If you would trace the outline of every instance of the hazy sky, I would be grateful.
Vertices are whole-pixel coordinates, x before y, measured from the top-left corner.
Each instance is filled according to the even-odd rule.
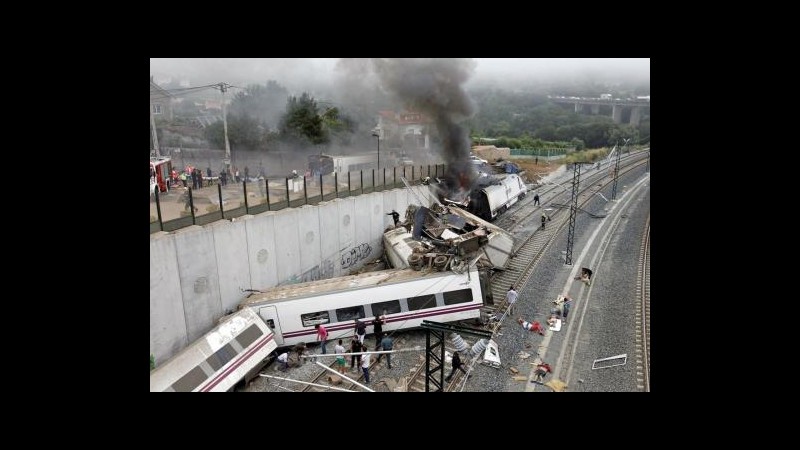
[[[222,81],[237,85],[253,83],[263,84],[271,78],[292,89],[305,89],[317,84],[328,84],[334,79],[337,58],[306,59],[294,58],[150,58],[150,72],[157,82],[165,82],[173,77],[183,80],[190,80],[192,86],[214,83]],[[475,58],[477,65],[471,82],[493,81],[499,84],[525,82],[595,78],[599,81],[618,81],[624,79],[635,81],[647,81],[650,76],[650,58],[645,58]]]

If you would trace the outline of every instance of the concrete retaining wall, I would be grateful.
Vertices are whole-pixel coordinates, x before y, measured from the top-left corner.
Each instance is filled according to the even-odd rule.
[[[419,203],[407,189],[393,189],[289,209],[239,217],[233,221],[223,220],[204,226],[192,226],[169,233],[158,232],[151,235],[150,252],[150,349],[158,365],[210,330],[227,310],[234,310],[246,294],[242,289],[263,289],[285,284],[316,280],[346,275],[380,256],[382,252],[382,232],[393,222],[388,213],[393,209],[401,214],[401,221],[409,203]],[[427,186],[413,186],[412,190],[428,205],[434,196]]]

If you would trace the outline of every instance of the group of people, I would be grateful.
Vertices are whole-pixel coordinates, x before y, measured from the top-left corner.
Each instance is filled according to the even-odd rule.
[[[359,355],[351,354],[350,369],[357,372],[359,366],[364,374],[364,379],[368,385],[370,381],[369,372],[371,357],[368,347],[364,342],[366,331],[367,323],[356,318],[354,322],[354,333],[350,343],[350,353],[363,353]],[[375,339],[375,346],[374,351],[393,351],[393,340],[390,335],[383,333],[382,327],[386,322],[385,314],[374,318],[372,322]],[[336,356],[337,369],[341,374],[346,374],[346,359],[344,355],[347,351],[343,344],[343,340],[339,339],[333,353],[343,356]],[[316,339],[320,342],[321,354],[327,354],[327,346],[328,332],[322,324],[316,324],[315,329],[317,330]],[[387,367],[392,370],[391,353],[387,353]],[[384,354],[379,354],[376,361],[380,361]]]

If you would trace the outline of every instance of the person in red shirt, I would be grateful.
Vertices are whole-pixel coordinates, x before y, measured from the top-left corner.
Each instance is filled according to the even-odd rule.
[[[316,323],[315,328],[317,331],[317,340],[321,342],[321,354],[327,354],[326,345],[328,333],[324,326]]]

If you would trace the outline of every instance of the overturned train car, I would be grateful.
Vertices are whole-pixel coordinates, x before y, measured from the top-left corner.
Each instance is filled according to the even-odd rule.
[[[442,261],[440,257],[452,254],[477,260],[484,268],[505,268],[513,250],[514,240],[510,233],[462,209],[455,207],[443,207],[439,205],[428,208],[411,205],[406,213],[406,218],[402,225],[387,230],[382,237],[387,257],[392,267],[399,268],[430,266]]]

